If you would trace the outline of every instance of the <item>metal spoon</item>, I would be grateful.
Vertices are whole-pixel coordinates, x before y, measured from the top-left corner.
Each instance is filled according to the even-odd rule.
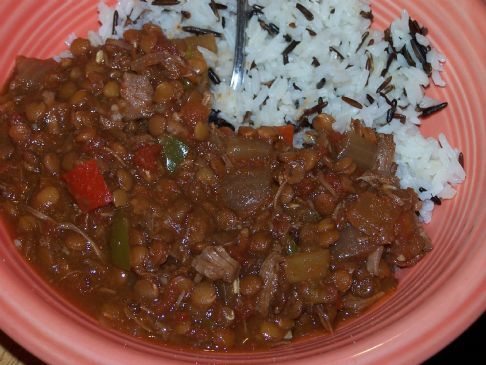
[[[242,86],[245,70],[245,66],[244,68],[245,60],[245,43],[246,39],[245,34],[248,15],[247,17],[248,0],[237,0],[237,14],[236,35],[234,57],[233,69],[232,74],[230,85],[233,90],[237,90]]]

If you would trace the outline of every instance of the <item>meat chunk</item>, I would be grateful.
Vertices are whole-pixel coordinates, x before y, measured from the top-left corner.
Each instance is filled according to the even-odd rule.
[[[191,265],[196,271],[212,280],[222,280],[228,283],[232,283],[238,274],[240,268],[240,264],[230,256],[222,246],[208,246],[197,256],[193,260]]]
[[[360,194],[355,202],[351,203],[347,210],[346,215],[348,222],[359,231],[377,239],[380,244],[386,244],[390,243],[394,235],[394,224],[398,216],[399,212],[389,199],[376,194],[372,192],[367,191]]]
[[[272,252],[267,256],[262,265],[259,272],[259,276],[263,279],[263,286],[258,296],[256,306],[257,311],[262,315],[266,317],[272,300],[275,296],[277,292],[278,288],[279,275],[280,269],[280,264],[283,259],[281,255],[276,252]]]
[[[228,207],[241,216],[246,216],[256,211],[266,201],[271,199],[271,176],[269,170],[254,171],[238,175],[228,175],[225,179],[222,191],[222,197]]]
[[[126,103],[122,107],[122,112],[125,117],[129,119],[136,119],[150,116],[153,107],[152,102],[152,98],[154,91],[147,76],[126,72],[124,74],[120,92],[122,97]]]
[[[334,258],[340,261],[355,258],[359,258],[363,259],[373,252],[377,248],[368,236],[362,234],[358,229],[348,224],[342,231],[339,239],[331,248],[331,252]]]
[[[40,89],[47,75],[52,72],[59,66],[53,59],[43,60],[23,57],[21,56],[17,58],[14,74],[9,86],[11,90],[18,91],[28,91]]]

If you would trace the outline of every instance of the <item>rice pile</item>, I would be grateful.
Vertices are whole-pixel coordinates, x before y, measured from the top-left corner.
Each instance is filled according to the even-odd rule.
[[[99,19],[101,24],[98,33],[90,33],[90,41],[97,46],[109,37],[120,37],[127,28],[140,28],[144,23],[151,22],[160,26],[169,38],[189,36],[182,28],[189,26],[207,29],[218,33],[218,55],[200,48],[208,63],[223,82],[211,85],[215,97],[213,108],[220,111],[219,116],[235,125],[280,125],[286,123],[302,124],[304,113],[319,104],[327,103],[323,111],[334,116],[336,130],[343,132],[348,128],[352,119],[360,119],[366,126],[375,128],[378,132],[393,134],[396,147],[397,174],[403,187],[413,187],[424,203],[420,214],[424,222],[430,221],[435,201],[452,198],[456,193],[454,186],[464,180],[465,172],[458,160],[460,151],[450,146],[444,134],[439,134],[438,140],[422,136],[418,127],[421,123],[420,117],[446,106],[425,95],[425,89],[431,82],[440,87],[446,86],[440,74],[446,58],[432,46],[423,28],[411,19],[406,11],[392,22],[387,33],[371,28],[372,16],[369,0],[329,0],[323,1],[301,0],[250,0],[246,50],[246,72],[242,88],[236,93],[228,86],[231,75],[236,29],[236,1],[220,0],[141,1],[137,0],[121,0],[111,9],[103,2],[99,4]],[[306,128],[296,136],[296,143],[305,141]],[[113,25],[116,11],[118,21]]]

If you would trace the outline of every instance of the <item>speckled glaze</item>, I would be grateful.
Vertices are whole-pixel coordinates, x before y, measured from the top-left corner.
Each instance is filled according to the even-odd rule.
[[[457,336],[486,309],[486,215],[484,207],[486,200],[486,137],[484,97],[486,93],[486,49],[484,38],[486,31],[486,2],[482,0],[373,0],[375,26],[382,27],[398,15],[401,8],[407,8],[410,14],[428,27],[432,41],[448,58],[444,77],[448,83],[448,88],[430,90],[430,94],[450,104],[446,110],[424,121],[423,132],[435,136],[442,130],[454,146],[458,146],[464,153],[467,181],[460,187],[457,199],[445,202],[435,212],[433,221],[427,228],[435,248],[415,267],[400,273],[401,282],[396,293],[365,315],[339,328],[333,336],[320,336],[267,352],[228,354],[183,351],[147,343],[101,327],[66,301],[41,280],[16,251],[4,228],[0,226],[0,328],[30,351],[48,363],[57,364],[177,364],[182,362],[251,364],[268,363],[317,364],[329,363],[378,364],[400,364],[419,363],[445,346]],[[0,83],[5,82],[18,54],[43,58],[53,56],[65,48],[64,41],[71,32],[84,36],[88,29],[96,29],[96,0],[1,0],[0,11],[3,16],[0,28]]]

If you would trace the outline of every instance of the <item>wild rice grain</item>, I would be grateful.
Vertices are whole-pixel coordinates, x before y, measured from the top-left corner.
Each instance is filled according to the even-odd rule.
[[[278,35],[279,33],[279,29],[276,25],[272,23],[268,24],[264,21],[260,19],[258,21],[261,28],[266,31],[271,35]]]
[[[296,7],[304,16],[308,21],[312,21],[314,18],[314,16],[311,11],[309,11],[306,7],[299,3],[298,4],[297,2]]]
[[[152,3],[152,5],[159,6],[168,6],[177,5],[181,2],[177,0],[154,0]]]
[[[458,157],[458,161],[462,168],[463,167],[464,169],[464,156],[462,152],[460,152]]]
[[[321,89],[325,86],[326,80],[326,78],[322,78],[316,85],[316,89]]]
[[[185,32],[197,35],[204,35],[211,34],[215,36],[216,37],[221,37],[221,33],[214,31],[210,29],[201,28],[192,26],[183,26],[182,29]]]
[[[389,77],[385,79],[381,85],[377,88],[376,93],[380,93],[380,91],[381,91],[391,82],[392,78],[392,76],[389,76]]]
[[[116,35],[117,34],[116,27],[118,25],[119,15],[118,11],[115,10],[114,12],[113,19],[112,31],[112,35]]]
[[[375,100],[371,95],[367,94],[366,93],[366,97],[369,103],[372,104],[376,101]]]
[[[363,45],[365,41],[369,35],[369,31],[367,31],[363,34],[362,39],[360,43],[356,49],[355,52],[357,53],[359,50]]]
[[[269,23],[269,26],[271,30],[272,30],[275,35],[279,34],[280,30],[278,26],[273,23]]]
[[[396,113],[394,113],[393,118],[396,119],[398,119],[403,125],[406,121],[406,116],[402,114]]]
[[[369,72],[369,74],[373,73],[374,67],[374,63],[372,54],[367,52],[367,59],[365,67]]]
[[[335,52],[338,57],[341,61],[344,60],[344,57],[335,47],[331,46],[330,48],[329,46],[330,51]]]
[[[397,100],[393,98],[391,108],[387,111],[386,120],[387,123],[390,123],[392,120],[395,114],[397,106]]]
[[[423,27],[420,27],[420,26],[416,20],[414,20],[410,17],[409,16],[408,25],[410,33],[413,37],[418,33],[425,36],[428,33],[427,28]]]
[[[209,8],[210,7],[214,14],[218,19],[219,21],[220,17],[219,10],[223,10],[227,9],[227,7],[226,5],[217,3],[213,0],[211,0],[209,4]]]
[[[348,104],[358,109],[362,109],[363,107],[363,105],[357,101],[351,98],[344,96],[342,96],[341,99]]]
[[[304,110],[301,118],[307,116],[317,113],[321,113],[323,109],[327,106],[328,102],[327,101],[323,101],[321,97],[320,99],[316,105],[310,108]]]
[[[217,115],[221,112],[218,110],[211,109],[211,110],[210,114],[208,118],[208,122],[215,125],[219,128],[223,127],[227,127],[231,129],[233,131],[235,131],[235,127],[233,125],[222,118],[221,118]]]
[[[436,196],[432,196],[430,200],[436,205],[441,205],[441,199]]]
[[[400,52],[404,57],[406,60],[408,65],[412,67],[416,67],[416,63],[415,62],[408,51],[405,45],[404,45],[400,51]]]
[[[420,108],[419,110],[423,111],[422,112],[421,116],[425,117],[435,113],[447,107],[448,103],[446,102],[444,102],[437,105],[426,108]]]
[[[306,28],[306,29],[308,32],[310,36],[316,36],[317,34],[316,32],[309,28]]]
[[[397,54],[393,51],[389,56],[387,60],[386,66],[385,67],[380,75],[383,77],[388,73],[389,68],[394,60],[396,60],[397,56]]]
[[[265,7],[255,4],[252,7],[252,9],[249,15],[249,19],[250,18],[254,15],[261,16],[259,15],[264,15],[263,11],[262,11],[264,8]]]
[[[208,68],[208,76],[211,81],[216,85],[221,83],[221,81],[219,77],[213,69],[214,68],[210,68],[212,67]]]
[[[360,11],[360,16],[366,19],[370,19],[368,20],[372,21],[374,17],[371,10],[367,12],[363,11]]]
[[[385,95],[389,93],[395,89],[395,86],[393,85],[389,85],[381,92]]]
[[[431,69],[431,65],[426,61],[427,49],[423,46],[418,43],[416,39],[412,38],[411,41],[412,48],[416,57],[422,65],[423,68],[429,77],[430,75],[432,70]]]
[[[283,61],[284,65],[287,64],[288,64],[289,60],[288,58],[289,54],[293,51],[300,42],[301,41],[298,41],[292,40],[290,44],[286,47],[282,53],[283,57]]]

